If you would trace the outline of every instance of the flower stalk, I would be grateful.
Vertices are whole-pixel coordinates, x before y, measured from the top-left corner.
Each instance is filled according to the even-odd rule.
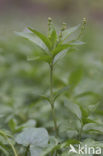
[[[52,112],[52,116],[54,124],[54,127],[55,131],[57,137],[58,135],[58,129],[56,117],[55,113],[54,102],[53,88],[53,60],[50,65],[50,103]]]

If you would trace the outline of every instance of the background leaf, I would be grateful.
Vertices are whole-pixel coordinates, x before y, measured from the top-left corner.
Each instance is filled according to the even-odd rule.
[[[41,128],[25,128],[21,133],[17,135],[16,140],[17,143],[23,145],[24,146],[35,145],[37,148],[37,146],[41,147],[45,147],[48,143],[49,138],[48,140],[48,134],[46,130],[47,129]]]

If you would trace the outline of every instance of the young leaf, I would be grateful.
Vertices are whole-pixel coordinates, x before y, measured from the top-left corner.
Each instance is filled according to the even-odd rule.
[[[57,34],[55,29],[54,27],[51,31],[51,33],[49,37],[50,40],[52,44],[52,48],[54,48],[57,40]]]
[[[70,77],[69,78],[69,84],[73,85],[72,86],[72,88],[75,88],[78,84],[80,81],[82,77],[83,70],[80,68],[77,69],[71,73]]]
[[[26,59],[29,61],[38,61],[36,60],[41,61],[48,62],[49,63],[51,59],[51,57],[46,55],[42,55],[42,56],[31,57],[33,58],[29,57]]]
[[[11,130],[14,131],[17,125],[17,124],[16,120],[12,119],[11,119],[8,124]]]
[[[85,43],[81,41],[77,40],[78,41],[69,42],[69,44],[75,46],[84,45]]]
[[[59,60],[66,55],[67,52],[70,52],[69,48],[68,50],[64,50],[60,52],[54,57],[53,64],[56,64],[58,60]]]
[[[70,47],[72,46],[69,44],[59,44],[52,52],[53,56],[54,56],[61,52],[62,51],[66,50]]]
[[[45,45],[43,41],[39,40],[41,39],[35,36],[34,35],[33,33],[29,32],[15,32],[16,34],[17,35],[22,37],[32,42],[44,51],[44,52],[49,53],[48,50],[47,46]]]
[[[75,26],[65,30],[65,32],[64,30],[62,34],[63,36],[63,41],[67,39],[70,35],[79,29],[81,25],[80,24],[76,26]]]
[[[37,31],[36,30],[29,27],[27,28],[32,32],[43,41],[43,43],[47,46],[50,51],[51,48],[51,44],[48,38],[43,34]]]

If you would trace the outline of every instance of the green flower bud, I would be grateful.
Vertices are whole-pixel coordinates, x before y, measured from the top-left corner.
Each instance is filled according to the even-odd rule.
[[[83,18],[83,24],[86,24],[87,22],[86,18]]]
[[[48,17],[48,23],[51,23],[52,22],[52,18],[50,17]]]
[[[67,28],[67,24],[63,22],[62,26],[61,31],[63,31]]]
[[[60,31],[59,36],[59,41],[61,41],[62,37],[62,31]]]

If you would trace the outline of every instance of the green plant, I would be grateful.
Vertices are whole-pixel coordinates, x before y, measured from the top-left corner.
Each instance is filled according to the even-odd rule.
[[[55,111],[55,102],[56,98],[60,95],[65,91],[69,89],[69,87],[67,86],[61,89],[55,93],[53,89],[53,79],[54,67],[59,59],[67,53],[72,52],[72,51],[76,46],[84,44],[84,43],[79,40],[84,29],[86,23],[86,19],[84,17],[82,24],[76,26],[72,28],[67,29],[66,27],[66,23],[63,23],[62,27],[58,35],[50,17],[48,19],[48,37],[32,28],[28,27],[28,32],[18,33],[17,34],[31,41],[42,50],[42,53],[36,54],[39,55],[33,58],[28,58],[28,60],[40,60],[45,62],[48,63],[50,71],[50,94],[48,97],[40,95],[45,99],[48,100],[51,106],[52,117],[54,122],[54,127],[56,135],[57,137],[58,135],[58,128],[56,116]],[[81,29],[81,30],[78,36],[68,41],[68,39],[72,34],[73,33],[79,29]]]

